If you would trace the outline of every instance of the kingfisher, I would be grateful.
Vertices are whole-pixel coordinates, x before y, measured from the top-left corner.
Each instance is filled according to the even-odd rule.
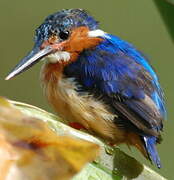
[[[41,80],[45,94],[49,102],[60,116],[72,125],[78,125],[85,128],[89,132],[101,138],[110,143],[117,145],[124,143],[130,146],[136,147],[142,154],[159,168],[161,167],[160,159],[157,151],[156,146],[161,141],[161,132],[163,128],[163,121],[166,116],[166,112],[163,92],[160,86],[156,73],[145,56],[131,44],[123,40],[100,29],[99,24],[88,12],[82,9],[64,9],[48,16],[40,26],[36,29],[33,49],[20,61],[6,78],[7,80],[23,72],[35,64],[40,61],[44,62],[41,72]]]

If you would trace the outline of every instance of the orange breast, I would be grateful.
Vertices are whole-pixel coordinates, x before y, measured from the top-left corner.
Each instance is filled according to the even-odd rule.
[[[82,124],[89,131],[99,135],[99,136],[112,141],[116,141],[121,142],[125,137],[125,132],[119,129],[113,122],[113,119],[117,116],[110,112],[108,107],[101,102],[96,100],[88,94],[79,95],[77,91],[76,92],[77,85],[73,78],[64,78],[62,74],[63,69],[61,65],[57,63],[58,64],[46,64],[42,71],[42,79],[45,93],[50,103],[54,108],[59,115],[60,116],[65,119],[69,122],[77,122]]]

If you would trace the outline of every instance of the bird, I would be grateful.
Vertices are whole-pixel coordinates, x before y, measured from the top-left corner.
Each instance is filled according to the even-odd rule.
[[[166,117],[166,110],[163,90],[160,85],[158,77],[146,56],[132,44],[114,35],[108,33],[102,30],[99,23],[87,10],[80,9],[64,9],[48,16],[40,26],[36,29],[33,48],[13,69],[5,79],[8,80],[23,72],[31,67],[38,62],[43,61],[40,77],[44,93],[50,103],[59,116],[65,119],[71,125],[83,127],[90,133],[114,145],[125,144],[136,147],[143,155],[159,168],[161,168],[160,158],[156,149],[156,145],[161,142],[161,133],[163,129],[163,122]]]

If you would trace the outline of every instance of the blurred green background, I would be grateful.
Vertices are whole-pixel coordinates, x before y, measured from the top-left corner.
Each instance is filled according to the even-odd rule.
[[[161,174],[169,179],[174,179],[174,159],[173,155],[174,145],[174,141],[173,122],[174,112],[173,108],[174,104],[174,85],[173,81],[174,77],[174,72],[173,68],[174,64],[174,46],[173,42],[166,25],[170,26],[172,21],[174,22],[174,9],[170,6],[172,5],[161,2],[164,0],[158,0],[154,1],[150,0],[108,0],[110,1],[92,0],[85,1],[79,0],[68,1],[52,0],[48,1],[36,0],[25,1],[21,0],[14,1],[0,0],[0,51],[1,55],[0,60],[0,95],[7,97],[11,99],[28,103],[42,108],[49,111],[52,111],[48,105],[40,87],[39,76],[40,67],[42,63],[38,64],[28,71],[9,81],[5,81],[4,79],[7,74],[22,57],[32,48],[34,31],[43,20],[49,14],[65,8],[84,8],[86,9],[101,22],[101,28],[106,31],[119,36],[124,39],[132,43],[145,53],[151,60],[152,65],[154,66],[160,78],[160,81],[164,89],[168,110],[168,119],[165,123],[164,133],[163,134],[164,140],[162,144],[158,146],[159,152],[163,166],[162,170],[158,170],[147,161],[138,153],[133,151],[131,152],[127,151],[141,161],[150,166]],[[168,19],[167,13],[168,11],[171,19]],[[164,18],[168,21],[164,23],[163,18]],[[161,17],[160,10],[163,14]],[[174,33],[171,29],[170,33]]]

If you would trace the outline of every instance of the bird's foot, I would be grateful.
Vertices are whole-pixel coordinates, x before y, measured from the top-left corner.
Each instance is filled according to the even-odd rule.
[[[78,130],[83,130],[81,129],[86,130],[86,128],[81,124],[77,122],[71,122],[69,123],[68,123],[70,127],[71,127]]]

